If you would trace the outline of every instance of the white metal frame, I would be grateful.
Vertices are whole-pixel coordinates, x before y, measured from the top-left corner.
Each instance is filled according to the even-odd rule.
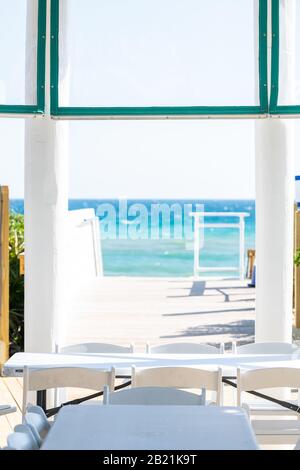
[[[245,217],[249,217],[249,213],[243,212],[191,212],[190,216],[194,218],[194,276],[198,277],[200,272],[215,272],[234,271],[238,271],[240,280],[244,280],[245,276]],[[200,228],[237,228],[239,231],[239,267],[200,267]],[[234,217],[239,218],[239,223],[209,223],[201,222],[201,219],[206,217]]]

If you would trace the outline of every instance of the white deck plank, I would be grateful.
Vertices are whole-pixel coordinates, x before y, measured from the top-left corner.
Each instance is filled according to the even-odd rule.
[[[253,340],[254,326],[255,290],[247,287],[247,282],[236,280],[195,280],[191,278],[180,279],[176,278],[119,278],[108,277],[91,281],[75,288],[69,307],[66,322],[66,344],[84,341],[104,341],[126,345],[134,341],[137,351],[144,351],[146,341],[157,343],[179,341],[190,341],[216,343],[233,341],[248,342]]]

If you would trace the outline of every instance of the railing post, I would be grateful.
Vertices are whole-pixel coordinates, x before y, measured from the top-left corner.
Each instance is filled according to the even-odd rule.
[[[239,226],[239,272],[240,280],[244,280],[245,276],[245,223],[244,216],[240,216]]]
[[[199,275],[199,264],[200,246],[200,242],[199,223],[199,219],[196,215],[196,217],[194,217],[194,277],[198,277]]]
[[[9,192],[8,187],[2,186],[0,189],[0,264],[0,366],[9,358]]]

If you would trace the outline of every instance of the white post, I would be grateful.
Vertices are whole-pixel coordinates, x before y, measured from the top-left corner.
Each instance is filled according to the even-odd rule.
[[[290,342],[292,338],[292,301],[293,279],[293,215],[294,193],[294,157],[295,153],[294,140],[294,124],[291,120],[273,119],[267,119],[256,122],[255,127],[256,147],[256,264],[257,268],[256,281],[256,326],[255,330],[257,342],[271,341],[283,341]],[[291,29],[285,38],[281,31],[282,50],[290,67],[293,67],[294,41]],[[293,92],[293,85],[292,74],[287,74],[290,78],[286,81],[284,90],[281,90],[281,95]],[[294,7],[294,1],[281,3],[281,13],[290,18],[288,10]],[[289,28],[294,27],[291,21]]]
[[[292,338],[293,255],[293,214],[294,192],[294,141],[293,122],[273,119],[267,119],[256,124],[256,329],[256,341],[285,341],[290,342]]]
[[[47,46],[46,87],[46,114],[44,119],[27,119],[25,126],[25,351],[52,352],[59,334],[59,321],[63,313],[64,288],[65,284],[64,273],[64,244],[65,228],[68,206],[68,124],[51,120],[50,115],[50,56],[49,52],[50,38],[50,1],[47,1],[47,33],[46,42]],[[36,18],[36,2],[28,1],[27,21],[28,27],[26,45],[28,52],[35,41],[32,25]],[[36,72],[27,59],[26,70],[27,94],[36,92],[30,88],[34,82],[32,74]]]
[[[199,219],[197,215],[194,218],[194,277],[198,277],[199,275],[199,264],[200,246],[200,237],[199,228],[200,230],[199,223]]]
[[[244,280],[245,276],[245,223],[244,216],[240,216],[239,225],[239,274],[240,280]]]

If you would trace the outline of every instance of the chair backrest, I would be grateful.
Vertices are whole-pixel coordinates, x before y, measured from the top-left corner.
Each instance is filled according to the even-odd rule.
[[[33,431],[36,437],[36,435],[37,435],[39,439],[43,440],[50,429],[50,424],[47,419],[46,422],[43,417],[40,414],[32,412],[26,412],[25,416],[24,417],[24,423],[28,425]]]
[[[224,351],[224,346],[222,343],[219,348],[210,345],[197,343],[171,343],[151,346],[148,342],[147,344],[147,353],[158,354],[218,354],[222,354]]]
[[[300,450],[300,440],[299,438],[294,448],[294,450]]]
[[[203,389],[216,392],[216,400],[217,404],[221,404],[222,394],[222,374],[221,369],[213,370],[185,367],[158,367],[142,369],[137,369],[132,366],[132,387],[168,387],[182,389]]]
[[[30,417],[28,421],[25,414],[25,416],[23,420],[23,424],[22,424],[15,426],[14,431],[19,432],[23,432],[25,431],[21,428],[24,427],[28,427],[30,430],[39,448],[41,446],[42,442],[42,437],[38,431],[34,423],[30,422]]]
[[[39,445],[36,440],[29,426],[23,424],[15,426],[15,432],[11,433],[7,438],[7,444],[10,449],[15,450],[35,450],[39,449]]]
[[[108,343],[78,343],[80,344],[75,344],[67,346],[62,347],[56,346],[56,352],[72,354],[81,353],[95,353],[93,354],[100,353],[130,353],[134,352],[134,347],[132,343],[128,346],[121,346]]]
[[[21,432],[12,432],[7,438],[7,442],[9,450],[35,450],[39,449],[38,445],[36,443],[29,435]]]
[[[278,342],[266,342],[260,343],[251,343],[237,347],[235,342],[232,345],[232,349],[234,353],[243,354],[291,354],[295,352],[295,351],[300,348],[296,345],[290,343]]]
[[[46,415],[44,411],[40,406],[36,405],[28,404],[26,410],[29,413],[34,413],[40,415],[42,418],[46,427],[49,425],[50,427],[50,424]]]
[[[104,385],[108,385],[111,390],[114,390],[115,375],[115,371],[114,367],[109,370],[99,370],[91,368],[73,367],[62,367],[44,368],[39,370],[29,369],[28,367],[24,367],[23,394],[23,415],[25,414],[28,391],[35,391],[59,388],[71,387],[74,388],[84,388],[94,390],[99,390],[103,389]]]
[[[237,374],[237,406],[241,406],[241,396],[243,391],[252,391],[271,388],[300,388],[300,370],[295,368],[281,367],[276,367],[272,368],[261,368],[249,370],[242,370],[238,367]]]
[[[106,405],[201,405],[205,404],[201,395],[173,388],[163,387],[141,387],[118,391],[110,393],[107,387],[105,387],[103,399],[103,404]]]

